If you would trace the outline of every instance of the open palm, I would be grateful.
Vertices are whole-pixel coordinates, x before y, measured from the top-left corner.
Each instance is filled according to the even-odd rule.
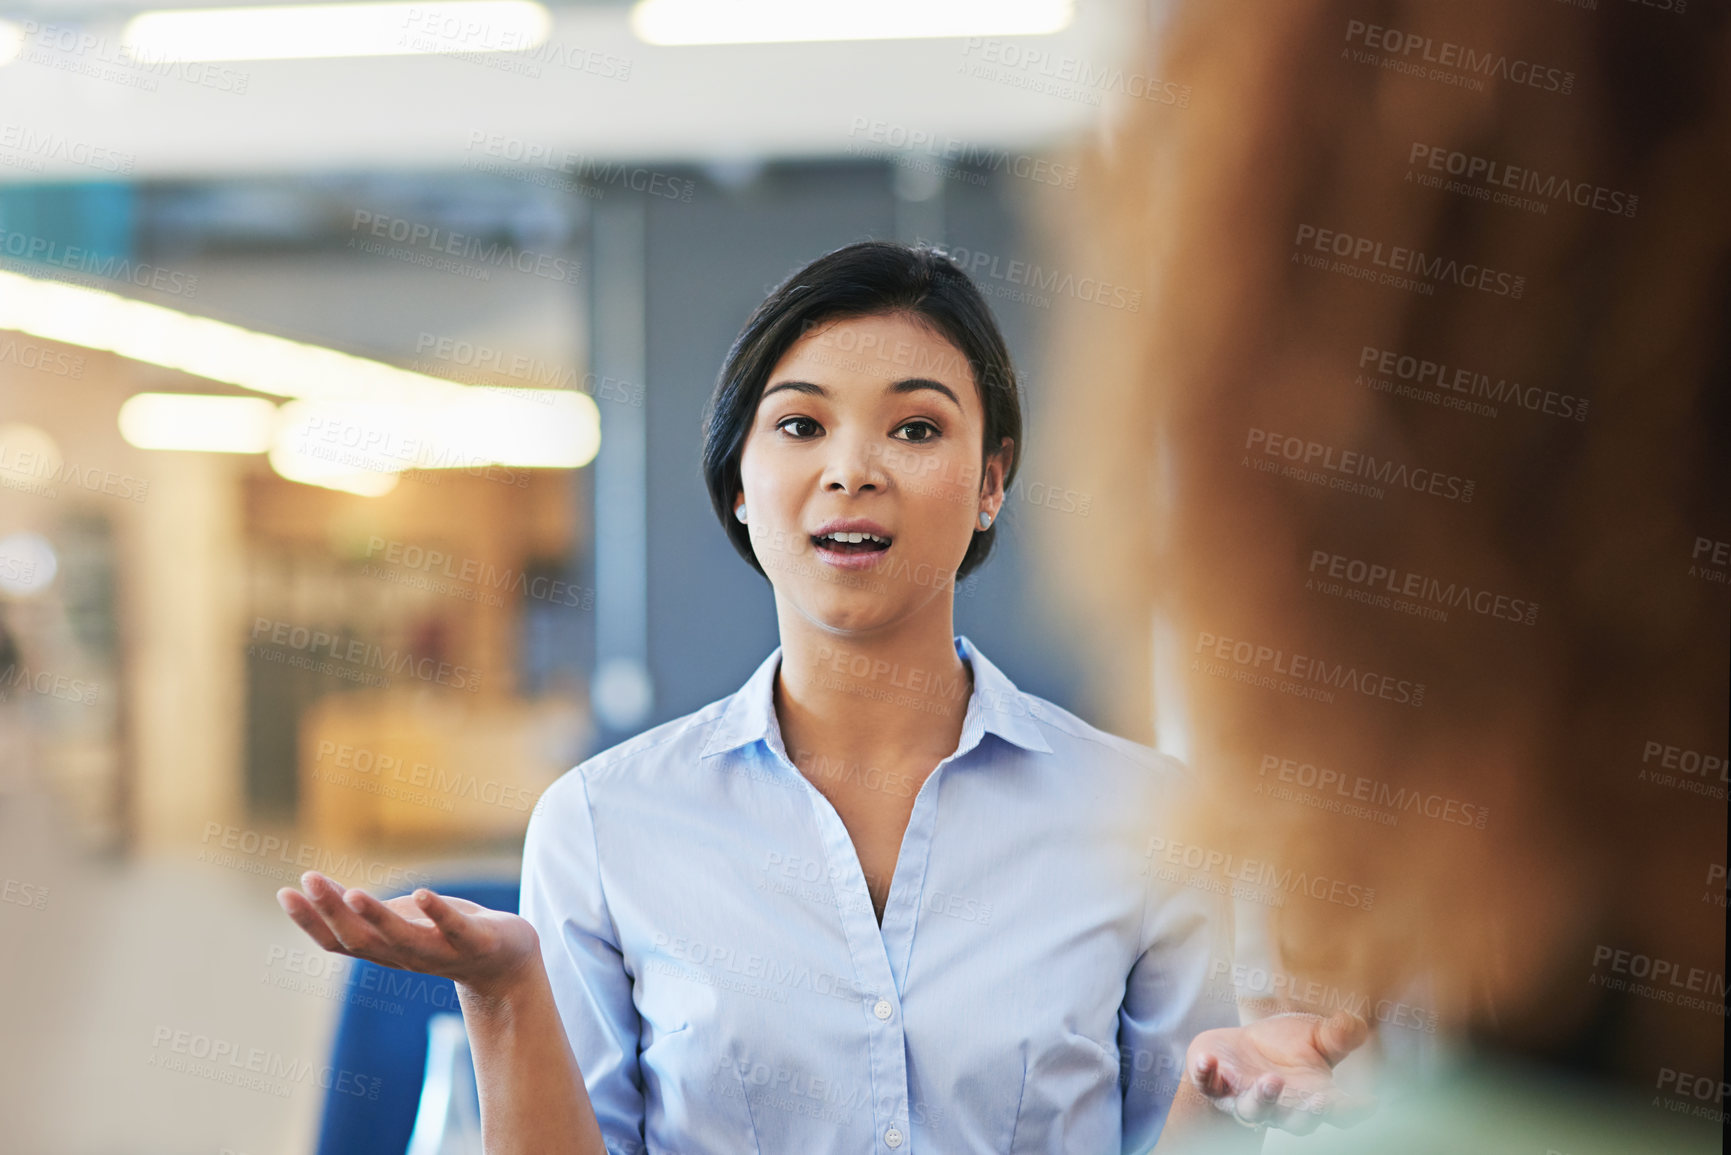
[[[277,892],[277,899],[292,919],[324,949],[389,967],[445,977],[483,994],[507,985],[537,956],[538,938],[532,926],[518,915],[492,910],[465,899],[442,896],[426,888],[389,900],[380,900],[355,887],[346,889],[320,873],[308,870],[301,878],[305,893],[286,886]]]
[[[1270,1125],[1298,1134],[1308,1134],[1323,1122],[1347,1127],[1368,1115],[1375,1105],[1370,1100],[1347,1093],[1335,1084],[1332,1068],[1364,1041],[1368,1032],[1364,1019],[1343,1010],[1327,1019],[1311,1014],[1294,1013],[1276,1014],[1241,1027],[1216,1029],[1199,1034],[1190,1045],[1187,1060],[1191,1077],[1215,1107],[1250,1125]]]

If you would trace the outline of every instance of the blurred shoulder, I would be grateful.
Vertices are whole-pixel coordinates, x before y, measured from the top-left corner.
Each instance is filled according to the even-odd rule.
[[[1057,754],[1089,765],[1148,779],[1161,786],[1178,789],[1188,788],[1192,781],[1191,771],[1183,762],[1154,748],[1094,726],[1073,713],[1037,695],[1022,692],[1021,696]]]
[[[571,798],[600,789],[652,784],[672,773],[695,766],[733,697],[729,695],[690,713],[662,723],[589,756],[554,780],[545,790],[536,809],[569,804]]]

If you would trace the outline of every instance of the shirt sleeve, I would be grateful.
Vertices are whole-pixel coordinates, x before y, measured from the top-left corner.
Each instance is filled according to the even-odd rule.
[[[632,985],[603,889],[587,783],[581,766],[548,787],[532,814],[525,838],[519,913],[534,926],[558,1011],[610,1155],[637,1155],[644,1150],[644,1102],[638,1057],[641,1025],[632,997]]]
[[[1210,982],[1210,976],[1230,967],[1233,922],[1226,897],[1189,886],[1150,881],[1141,952],[1130,973],[1119,1017],[1122,1109],[1122,1155],[1143,1155],[1158,1141],[1180,1083],[1189,1042],[1205,1030],[1239,1025],[1235,999],[1221,997],[1219,984]]]

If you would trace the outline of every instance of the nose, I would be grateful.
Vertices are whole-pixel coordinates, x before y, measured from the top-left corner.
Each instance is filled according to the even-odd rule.
[[[875,454],[864,438],[838,437],[831,438],[832,453],[826,463],[820,483],[826,491],[852,494],[885,488],[886,477],[880,455]]]

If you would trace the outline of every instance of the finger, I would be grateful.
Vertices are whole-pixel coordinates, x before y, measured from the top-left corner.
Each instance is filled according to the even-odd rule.
[[[1285,1088],[1284,1080],[1278,1075],[1265,1072],[1238,1095],[1235,1104],[1235,1112],[1242,1121],[1253,1124],[1265,1123],[1277,1113],[1282,1092]]]
[[[332,881],[314,872],[308,872],[305,877],[309,897],[318,913],[322,915],[339,942],[351,951],[363,954],[371,953],[382,941],[378,932],[344,900],[348,892]]]
[[[1320,1095],[1300,1096],[1297,1101],[1283,1107],[1276,1125],[1280,1129],[1296,1135],[1308,1135],[1317,1129],[1325,1119],[1325,1106]]]
[[[344,955],[351,954],[337,939],[325,921],[306,896],[290,887],[283,887],[277,893],[277,899],[292,920],[320,946],[327,951]]]
[[[1313,1029],[1313,1045],[1332,1068],[1363,1043],[1368,1036],[1368,1027],[1365,1021],[1357,1015],[1341,1009],[1325,1020],[1319,1021]]]
[[[490,908],[460,897],[444,895],[423,886],[420,890],[436,898],[438,902],[448,907],[460,915],[468,916],[487,913]]]
[[[1191,1065],[1191,1073],[1192,1079],[1199,1089],[1209,1098],[1216,1099],[1229,1095],[1231,1090],[1220,1071],[1218,1057],[1209,1052],[1202,1052],[1196,1056]]]
[[[1283,1095],[1275,1127],[1299,1135],[1308,1135],[1326,1121],[1330,1121],[1332,1106],[1341,1093],[1331,1085],[1306,1091],[1290,1084]]]
[[[411,940],[413,924],[399,914],[392,906],[357,888],[350,888],[343,896],[343,903],[374,928],[384,940],[394,943],[405,943]]]
[[[339,898],[347,889],[328,876],[316,871],[304,871],[300,878],[303,893],[316,904],[318,899],[327,892],[333,893]]]
[[[442,896],[427,888],[420,888],[414,892],[413,898],[450,944],[459,950],[468,944],[473,932],[473,927],[469,916],[459,911]]]

